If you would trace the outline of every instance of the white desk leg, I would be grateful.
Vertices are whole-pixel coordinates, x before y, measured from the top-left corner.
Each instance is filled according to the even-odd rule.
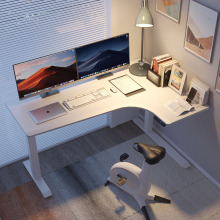
[[[137,108],[121,108],[123,109],[118,109],[114,111],[107,113],[107,119],[109,127],[112,128],[116,127],[118,125],[128,121],[139,115],[139,109]]]
[[[169,155],[178,163],[181,167],[186,168],[190,167],[190,163],[184,158],[174,149],[173,150],[172,146],[168,143],[162,138],[154,131],[153,130],[153,124],[154,114],[151,112],[146,110],[145,113],[144,123],[140,118],[136,118],[132,120],[135,122],[136,126],[137,125],[150,137],[159,145],[164,147]]]
[[[23,163],[29,173],[39,189],[44,197],[45,198],[46,198],[52,195],[52,194],[49,188],[43,179],[41,175],[40,165],[38,155],[36,142],[36,138],[33,136],[29,137],[27,137],[29,153],[29,160],[24,161]]]
[[[153,113],[149,111],[145,111],[144,126],[144,132],[146,133],[153,132],[153,123],[154,115]]]

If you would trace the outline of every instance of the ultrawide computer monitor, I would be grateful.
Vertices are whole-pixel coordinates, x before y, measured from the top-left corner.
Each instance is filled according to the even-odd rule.
[[[74,49],[69,50],[46,56],[32,60],[13,65],[14,71],[17,87],[19,98],[20,100],[49,92],[57,89],[73,82],[78,79],[77,74],[76,62]]]
[[[114,70],[122,67],[129,66],[130,61],[129,56],[129,33],[114,37],[97,42],[91,44],[76,48],[76,57],[78,69],[78,75],[79,79],[82,79],[95,76],[104,74]]]
[[[35,59],[13,65],[18,94],[20,100],[39,95],[43,97],[52,94],[61,87],[71,84],[78,80],[82,80],[93,77],[102,75],[111,71],[129,66],[130,61],[129,56],[129,34],[122,34],[124,35],[117,36],[97,42],[76,48]]]

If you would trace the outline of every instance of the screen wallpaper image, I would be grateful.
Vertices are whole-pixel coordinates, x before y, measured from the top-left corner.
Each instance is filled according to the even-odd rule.
[[[18,64],[14,65],[14,69],[16,80],[19,96],[21,98],[25,97],[25,96],[46,90],[56,86],[59,86],[65,83],[72,81],[77,80],[77,74],[76,65],[75,54],[74,50],[69,50],[67,51],[40,58]]]
[[[119,67],[124,65],[129,64],[129,35],[127,34],[125,35],[109,39],[92,44],[81,47],[76,49],[76,54],[78,69],[78,73],[79,79],[102,72]]]

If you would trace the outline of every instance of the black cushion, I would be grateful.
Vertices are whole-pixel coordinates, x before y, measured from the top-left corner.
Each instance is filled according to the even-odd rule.
[[[136,143],[137,147],[137,150],[141,153],[142,153],[144,157],[146,162],[151,165],[159,163],[160,160],[164,158],[166,153],[166,149],[160,146],[154,146],[148,145],[141,143]]]

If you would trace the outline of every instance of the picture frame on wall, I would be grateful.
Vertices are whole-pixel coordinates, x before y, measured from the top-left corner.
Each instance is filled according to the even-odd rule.
[[[162,14],[176,22],[179,23],[180,15],[181,6],[182,0],[157,0],[156,5],[156,11],[157,11]]]
[[[185,49],[196,55],[206,61],[210,63],[211,59],[214,41],[218,16],[218,12],[207,7],[193,0],[191,0],[189,6],[188,17],[185,36],[185,41],[184,45]]]
[[[187,71],[185,71],[175,64],[173,64],[173,65],[170,77],[168,86],[178,93],[180,96],[182,93],[183,89],[186,78],[187,73],[185,72]]]
[[[220,60],[219,62],[218,70],[217,74],[216,83],[215,87],[216,91],[220,93]]]

